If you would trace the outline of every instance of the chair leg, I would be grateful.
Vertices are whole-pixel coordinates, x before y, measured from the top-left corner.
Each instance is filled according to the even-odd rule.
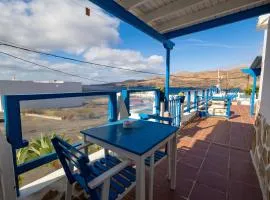
[[[171,162],[172,164],[171,159],[172,161],[171,154],[171,141],[168,141],[167,148],[168,162],[168,180],[171,180]]]
[[[109,198],[110,183],[110,178],[109,178],[105,180],[102,187],[101,198],[103,200],[108,200]]]
[[[72,198],[72,184],[69,183],[68,179],[65,181],[67,181],[66,188],[65,200],[71,200]]]
[[[104,154],[105,156],[109,155],[109,150],[108,149],[104,149]]]
[[[72,198],[72,184],[69,183],[68,179],[66,179],[66,189],[65,200],[71,200]],[[69,167],[71,171],[72,173],[74,169],[74,168],[72,164],[70,163],[69,162]]]
[[[155,169],[154,162],[154,154],[150,157],[150,161],[149,176],[149,200],[152,200],[153,198],[153,194],[154,178],[154,167]]]
[[[89,154],[88,150],[88,146],[87,145],[84,149],[84,153],[87,155],[89,155],[88,152]],[[88,137],[84,134],[83,138],[84,136],[84,144],[88,143],[87,142],[87,138],[85,137]]]

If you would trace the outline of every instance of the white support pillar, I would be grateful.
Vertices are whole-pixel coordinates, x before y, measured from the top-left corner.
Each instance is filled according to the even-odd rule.
[[[268,123],[270,123],[270,77],[270,23],[268,23],[265,32],[264,44],[264,48],[262,58],[262,69],[261,73],[260,90],[259,99],[261,100],[260,105],[260,111],[259,111],[265,118]]]

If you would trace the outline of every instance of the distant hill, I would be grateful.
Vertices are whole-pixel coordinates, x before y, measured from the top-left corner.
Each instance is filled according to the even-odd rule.
[[[188,72],[183,72],[172,74],[171,78],[170,87],[208,87],[217,84],[217,79],[218,73],[216,69],[212,71]],[[235,68],[226,70],[220,70],[220,76],[222,77],[221,84],[222,88],[238,88],[245,89],[247,86],[252,84],[252,79],[245,74],[241,72],[241,68],[244,68],[244,66],[240,66]],[[142,80],[131,80],[103,85],[99,85],[104,88],[123,87],[134,87],[143,86],[164,87],[164,77],[153,77],[153,78]]]

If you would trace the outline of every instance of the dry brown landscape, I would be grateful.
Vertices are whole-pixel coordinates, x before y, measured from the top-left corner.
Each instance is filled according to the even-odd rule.
[[[189,72],[182,72],[176,73],[171,76],[171,80],[170,85],[172,87],[208,87],[212,85],[217,85],[217,75],[218,73],[216,69],[212,71]],[[252,84],[252,79],[245,74],[240,71],[246,66],[240,66],[227,70],[220,70],[221,82],[221,87],[224,88],[235,88],[235,87],[243,89],[247,88],[248,86]],[[154,78],[143,80],[132,80],[126,81],[119,83],[114,84],[120,86],[130,86],[128,87],[137,86],[145,86],[164,87],[164,77],[152,77]]]

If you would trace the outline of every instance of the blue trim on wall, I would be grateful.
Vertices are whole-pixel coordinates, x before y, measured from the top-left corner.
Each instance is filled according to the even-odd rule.
[[[252,91],[250,99],[250,115],[254,115],[255,105],[256,88],[256,83],[257,75],[258,77],[261,73],[261,69],[257,69],[245,68],[246,69],[241,69],[242,72],[251,76],[253,79]]]
[[[222,17],[221,17],[208,21],[198,24],[172,31],[164,34],[166,38],[170,39],[174,38],[193,33],[197,32],[202,31],[220,26],[236,22],[254,17],[270,12],[270,3],[268,3],[268,4],[253,8],[243,11],[229,15]]]
[[[167,47],[172,49],[174,45],[175,44],[164,36],[141,20],[131,13],[125,9],[113,0],[88,0],[90,1],[103,9],[113,15],[125,22],[133,26],[139,30],[143,32],[167,46]]]

